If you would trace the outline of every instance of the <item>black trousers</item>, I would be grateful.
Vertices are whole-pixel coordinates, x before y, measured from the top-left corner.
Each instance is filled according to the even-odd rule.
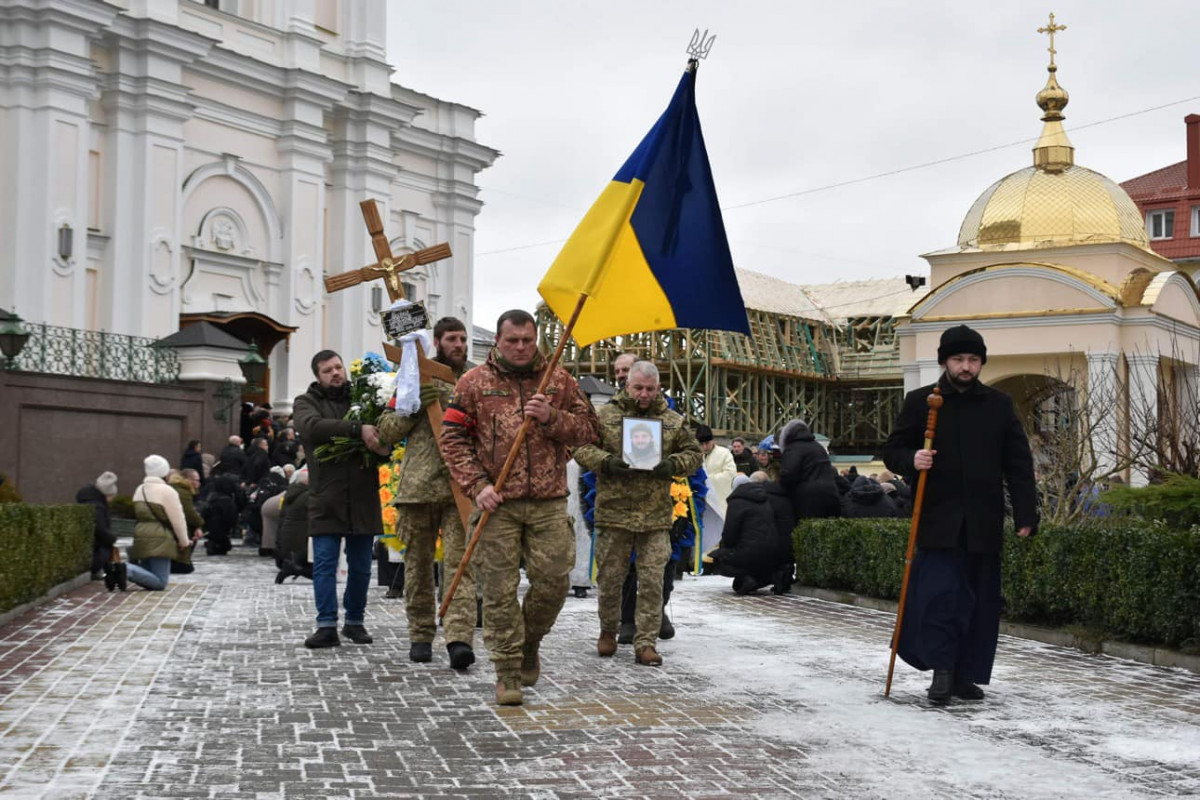
[[[1000,554],[971,554],[958,549],[919,549],[913,561],[898,653],[905,662],[920,670],[953,670],[958,683],[989,684],[998,636],[1001,607]]]
[[[635,566],[631,561],[622,589],[621,624],[635,624],[635,620],[637,592],[638,585]],[[669,600],[672,591],[675,574],[676,563],[669,559],[664,570],[663,589],[663,602],[664,608]]]

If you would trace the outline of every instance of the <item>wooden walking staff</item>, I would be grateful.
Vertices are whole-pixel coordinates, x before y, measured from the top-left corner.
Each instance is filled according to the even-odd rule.
[[[418,266],[450,257],[452,253],[449,245],[445,242],[399,258],[393,258],[375,199],[364,200],[360,205],[378,263],[325,278],[325,289],[330,293],[354,286],[366,281],[382,278],[391,302],[405,298],[400,273]],[[458,380],[450,368],[428,358],[419,345],[416,349],[421,382],[426,382],[435,378],[454,385]],[[457,483],[451,480],[451,487],[458,512],[465,531],[473,508],[472,501],[466,497]],[[440,437],[443,411],[438,399],[425,408],[435,438]],[[386,343],[383,346],[386,358],[398,365],[402,358],[402,349]]]
[[[884,697],[890,696],[895,661],[900,635],[905,604],[923,500],[928,470],[920,470],[915,496],[902,583],[893,635]],[[927,404],[929,408],[923,449],[928,450],[932,448],[937,420],[938,410],[943,404],[944,400],[941,395],[939,387],[935,386],[932,393],[927,397]]]
[[[438,613],[439,618],[444,617],[460,581],[471,558],[483,530],[491,515],[491,511],[483,510],[471,538],[468,543],[461,561],[446,591]],[[560,359],[566,343],[571,338],[572,332],[587,299],[588,294],[581,294],[576,306],[543,373],[535,394],[544,394],[553,372]],[[517,432],[515,439],[493,487],[497,493],[501,493],[505,482],[532,421],[531,417],[526,416]]]

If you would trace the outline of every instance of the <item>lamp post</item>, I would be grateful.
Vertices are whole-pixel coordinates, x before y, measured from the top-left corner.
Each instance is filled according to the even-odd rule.
[[[0,319],[0,351],[5,357],[5,371],[14,369],[16,359],[24,347],[31,334],[23,327],[22,320],[16,313],[9,314],[5,313],[4,317]]]
[[[230,409],[239,402],[244,394],[260,391],[262,382],[266,379],[267,361],[260,356],[256,344],[252,341],[245,355],[237,362],[246,382],[240,393],[230,378],[225,378],[213,396],[219,403],[213,412],[214,420],[221,422],[228,422]]]

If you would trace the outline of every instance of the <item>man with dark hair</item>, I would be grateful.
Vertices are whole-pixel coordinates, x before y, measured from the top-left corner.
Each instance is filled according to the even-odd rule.
[[[928,416],[927,400],[934,384],[909,392],[883,451],[886,466],[915,480],[919,471],[928,471],[898,654],[914,668],[934,670],[928,696],[933,703],[944,704],[952,697],[982,699],[984,694],[977,684],[989,684],[997,641],[1001,606],[1000,571],[1005,509],[1004,488],[1007,483],[1017,536],[1031,536],[1038,524],[1032,460],[1028,442],[1010,396],[982,384],[977,378],[988,356],[982,335],[963,324],[944,331],[938,350],[938,363],[946,367],[938,382],[944,401],[939,413],[932,449],[924,449],[924,433]]]
[[[485,364],[469,371],[459,380],[446,414],[439,447],[452,476],[479,507],[492,515],[481,538],[476,563],[484,594],[484,638],[497,675],[496,698],[500,705],[522,704],[522,686],[534,686],[540,675],[539,644],[555,622],[567,595],[575,545],[566,512],[566,465],[572,448],[594,441],[598,431],[595,410],[570,374],[560,366],[551,371],[543,392],[536,392],[548,365],[537,349],[537,329],[532,317],[524,311],[508,311],[498,319],[496,342]],[[510,451],[514,459],[501,493],[493,486]],[[522,557],[530,584],[522,605],[517,599]],[[531,420],[521,447],[515,448],[517,433],[525,419]]]
[[[597,474],[595,515],[600,627],[597,651],[602,658],[615,655],[623,587],[632,553],[636,548],[637,591],[635,649],[635,663],[654,667],[663,664],[656,647],[662,624],[664,571],[671,555],[670,533],[674,500],[668,490],[675,476],[690,476],[704,460],[699,443],[680,415],[669,408],[661,392],[657,366],[643,360],[632,365],[625,388],[598,412],[600,435],[598,442],[577,448],[574,455],[580,466]],[[626,416],[659,420],[661,428],[661,460],[652,470],[635,469],[623,459],[623,429]]]
[[[437,632],[436,603],[434,588],[434,557],[439,530],[442,538],[444,575],[457,569],[465,550],[466,536],[451,489],[450,474],[441,455],[426,409],[437,400],[444,408],[449,402],[453,387],[434,380],[420,385],[421,409],[407,417],[388,411],[379,420],[380,436],[387,441],[408,440],[400,466],[395,501],[398,510],[397,535],[405,544],[404,595],[410,642],[409,658],[415,662],[429,662],[432,658],[432,644]],[[442,623],[451,668],[462,671],[474,663],[473,638],[477,613],[474,569],[466,569]],[[467,360],[468,337],[464,323],[454,317],[443,317],[434,325],[435,361],[448,366],[458,378],[473,366]]]
[[[738,472],[748,476],[755,470],[755,463],[754,456],[748,448],[745,439],[741,437],[735,437],[731,442],[730,450],[733,456],[734,462]]]
[[[370,644],[373,640],[363,625],[370,578],[371,554],[374,537],[383,534],[377,469],[365,467],[360,457],[323,463],[314,457],[308,464],[310,492],[307,529],[313,545],[313,583],[318,629],[304,641],[307,648],[339,646],[336,570],[343,539],[349,573],[343,598],[345,620],[341,633],[355,643]],[[293,403],[295,425],[308,452],[338,436],[361,438],[368,449],[386,456],[391,449],[381,441],[376,427],[345,419],[351,400],[345,367],[336,352],[325,350],[312,359],[316,380]]]

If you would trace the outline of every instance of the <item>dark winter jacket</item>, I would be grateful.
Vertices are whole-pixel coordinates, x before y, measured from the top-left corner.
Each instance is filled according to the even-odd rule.
[[[383,532],[377,468],[364,466],[362,459],[354,457],[338,461],[321,462],[315,457],[309,459],[309,535],[344,534],[380,536]],[[359,438],[361,434],[361,423],[344,419],[350,405],[348,387],[343,387],[343,391],[322,388],[318,382],[313,382],[306,393],[295,398],[293,406],[295,426],[306,452],[311,454],[322,444],[329,442],[336,436]]]
[[[840,502],[833,468],[826,452],[811,433],[804,433],[787,442],[783,452],[779,482],[791,499],[797,519],[836,517],[840,514]]]
[[[242,472],[242,480],[249,486],[257,485],[269,472],[272,465],[270,457],[266,451],[256,446],[252,448]]]
[[[744,484],[734,489],[727,501],[727,513],[722,533],[721,544],[716,556],[722,574],[733,576],[740,574],[752,575],[762,583],[769,582],[779,567],[794,560],[791,536],[796,520],[789,497],[782,487],[772,482]]]
[[[299,442],[294,439],[278,438],[271,449],[270,457],[273,466],[285,466],[288,464],[295,464],[298,454],[299,446]]]
[[[202,478],[204,474],[201,453],[191,449],[183,452],[180,462],[180,469],[194,469]]]
[[[307,561],[308,518],[309,508],[309,486],[298,481],[290,485],[284,496],[281,518],[277,536],[276,551],[281,558],[291,559],[299,566]]]
[[[116,537],[111,531],[109,506],[105,495],[93,485],[89,484],[80,489],[75,496],[75,503],[92,505],[95,515],[93,547],[105,546],[110,547],[116,543]]]
[[[896,506],[879,483],[866,476],[859,476],[854,482],[849,492],[842,496],[842,516],[852,518],[882,518],[899,516]]]
[[[212,479],[202,492],[204,500],[202,504],[205,529],[212,538],[220,540],[230,537],[236,531],[240,508],[239,497],[241,490],[234,476],[222,474]]]
[[[240,479],[247,461],[247,455],[241,446],[229,444],[223,448],[218,459],[219,471],[224,474],[230,474]]]
[[[750,476],[756,469],[756,465],[753,454],[747,449],[743,449],[741,454],[733,454],[733,458],[738,472]]]
[[[927,478],[918,533],[918,546],[925,548],[964,548],[967,552],[993,554],[1001,551],[1005,507],[1004,486],[1007,481],[1016,527],[1037,528],[1038,520],[1032,460],[1028,442],[1009,395],[977,382],[966,393],[955,390],[944,374],[939,381],[944,401],[937,418],[933,449],[937,451]],[[916,452],[923,447],[928,412],[927,399],[933,388],[932,384],[909,393],[884,448],[884,461],[890,470],[904,475],[915,487],[917,474],[912,462]]]

